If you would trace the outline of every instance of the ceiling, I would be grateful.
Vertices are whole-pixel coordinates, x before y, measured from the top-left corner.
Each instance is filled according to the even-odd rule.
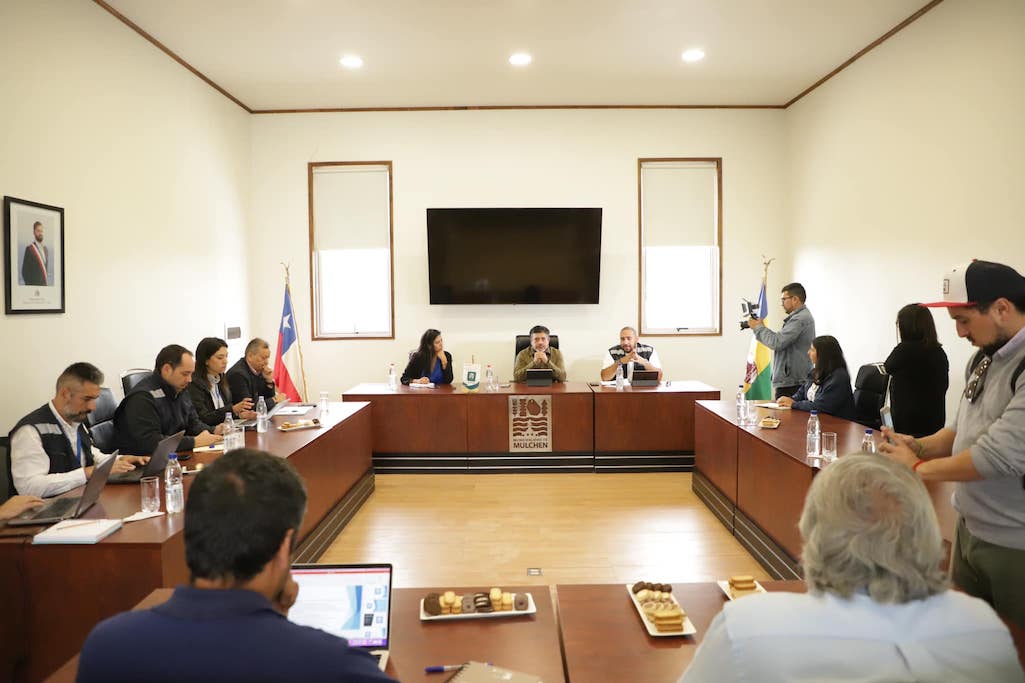
[[[784,105],[926,5],[926,0],[505,0],[174,0],[95,0],[99,6],[108,5],[251,110],[419,107],[583,105]],[[531,53],[534,62],[521,69],[510,65],[507,58],[517,50]],[[680,53],[693,46],[705,50],[705,59],[692,65],[682,61]],[[340,66],[339,58],[347,53],[362,56],[365,66],[355,71]]]

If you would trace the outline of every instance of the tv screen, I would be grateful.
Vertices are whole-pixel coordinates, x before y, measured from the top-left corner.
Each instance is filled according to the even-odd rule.
[[[599,282],[602,208],[450,208],[427,210],[430,304],[597,304],[599,299]]]

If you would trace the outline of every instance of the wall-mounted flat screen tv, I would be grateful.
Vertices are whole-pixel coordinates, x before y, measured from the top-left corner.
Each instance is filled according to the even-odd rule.
[[[428,208],[427,216],[430,304],[598,304],[599,284],[602,208]]]

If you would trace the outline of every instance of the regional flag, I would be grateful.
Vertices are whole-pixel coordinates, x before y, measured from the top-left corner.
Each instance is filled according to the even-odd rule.
[[[300,402],[305,400],[306,389],[303,374],[301,370],[301,356],[289,286],[286,282],[283,311],[280,321],[273,376],[278,391],[287,395],[290,401]]]
[[[747,400],[772,400],[771,374],[772,354],[770,349],[761,343],[752,335],[751,343],[748,352],[744,389]],[[758,303],[758,315],[763,321],[768,311],[766,295],[766,282],[763,277]]]

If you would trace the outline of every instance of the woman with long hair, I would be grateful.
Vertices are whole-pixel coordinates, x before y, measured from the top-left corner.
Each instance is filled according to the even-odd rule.
[[[837,339],[832,336],[819,336],[814,339],[808,351],[808,355],[813,365],[810,377],[792,397],[781,397],[776,401],[780,406],[807,411],[813,410],[851,420],[855,420],[855,407],[848,368],[841,348]]]
[[[235,417],[243,419],[255,419],[252,400],[247,398],[233,404],[232,396],[225,374],[227,368],[228,350],[227,344],[222,338],[206,337],[199,342],[195,355],[195,370],[192,381],[188,387],[189,396],[201,421],[212,427],[222,423],[227,412],[231,411]]]
[[[908,304],[898,311],[896,323],[900,341],[885,361],[885,368],[890,377],[890,404],[894,430],[900,433],[921,437],[934,434],[945,425],[945,396],[949,383],[949,361],[938,339],[932,312],[917,304]]]
[[[453,380],[452,357],[448,352],[444,350],[441,332],[435,329],[428,329],[421,337],[417,350],[412,353],[401,378],[402,384],[407,385],[411,383],[423,384],[432,383],[436,385],[443,384],[451,384]]]

